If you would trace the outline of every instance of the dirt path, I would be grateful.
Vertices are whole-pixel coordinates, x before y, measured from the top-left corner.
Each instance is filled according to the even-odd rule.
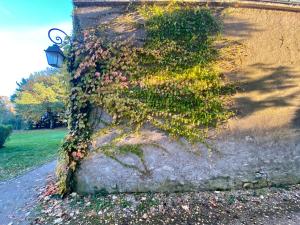
[[[46,164],[41,167],[31,171],[15,179],[0,183],[0,225],[6,225],[10,223],[17,224],[26,224],[26,218],[30,213],[37,198],[40,189],[45,185],[47,176],[50,174],[54,173],[56,161]]]

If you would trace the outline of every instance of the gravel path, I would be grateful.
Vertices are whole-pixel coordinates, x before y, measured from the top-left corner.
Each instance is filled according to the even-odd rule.
[[[149,193],[113,194],[107,195],[103,192],[96,195],[89,196],[87,195],[81,196],[74,193],[63,199],[55,197],[41,198],[40,207],[41,210],[37,214],[32,224],[39,225],[51,224],[68,225],[94,225],[98,224],[107,225],[115,224],[122,225],[211,225],[300,225],[300,183],[299,185],[289,186],[278,188],[265,188],[253,190],[218,191],[210,192],[161,193]],[[50,186],[51,187],[55,182],[54,180]]]
[[[25,174],[14,179],[4,182],[0,182],[0,225],[6,225],[10,223],[17,224],[26,224],[26,218],[30,213],[36,200],[40,190],[46,183],[46,179],[48,175],[54,173],[56,161],[52,162],[44,165]]]

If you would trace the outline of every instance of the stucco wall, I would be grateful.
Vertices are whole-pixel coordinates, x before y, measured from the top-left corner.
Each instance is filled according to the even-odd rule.
[[[238,43],[239,48],[233,47],[231,51],[236,53],[227,66],[223,68],[224,75],[228,78],[239,83],[239,92],[233,96],[234,103],[232,107],[237,110],[237,115],[228,122],[220,132],[215,132],[215,137],[210,139],[210,144],[215,147],[213,151],[200,144],[190,145],[183,140],[177,141],[170,139],[167,135],[149,127],[144,129],[141,135],[124,140],[125,143],[137,143],[142,144],[144,153],[143,160],[135,155],[131,154],[119,155],[116,160],[93,150],[98,146],[108,142],[114,136],[114,132],[95,139],[89,155],[82,163],[76,176],[77,182],[77,191],[82,192],[91,192],[98,191],[104,188],[110,192],[119,191],[123,192],[211,190],[217,189],[243,188],[300,183],[300,85],[300,13],[285,11],[242,8],[219,8],[224,20],[224,36],[227,43]],[[142,44],[144,34],[143,30],[126,22],[122,18],[126,15],[127,5],[117,5],[111,6],[100,6],[78,7],[75,12],[78,24],[82,29],[95,26],[119,18],[110,31],[113,38],[121,39],[130,38]],[[92,118],[96,129],[101,128],[100,113],[109,122],[109,116],[101,113],[95,109]],[[139,17],[133,13],[130,18],[139,22]]]

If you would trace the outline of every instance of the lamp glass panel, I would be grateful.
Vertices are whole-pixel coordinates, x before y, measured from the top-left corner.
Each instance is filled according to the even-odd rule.
[[[62,65],[64,60],[64,56],[63,56],[60,54],[58,54],[57,57],[57,67],[59,67],[59,69]]]
[[[53,66],[57,65],[58,61],[58,56],[59,54],[55,52],[46,52],[46,54],[47,60],[49,65]]]

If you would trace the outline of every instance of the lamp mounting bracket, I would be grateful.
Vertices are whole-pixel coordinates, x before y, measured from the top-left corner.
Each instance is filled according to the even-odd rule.
[[[62,37],[58,35],[56,36],[55,36],[54,40],[51,36],[51,34],[53,31],[57,31],[61,33],[66,37],[69,38],[69,36],[62,30],[57,28],[53,28],[48,31],[48,36],[51,41],[55,44],[60,45],[62,45],[64,42]]]

